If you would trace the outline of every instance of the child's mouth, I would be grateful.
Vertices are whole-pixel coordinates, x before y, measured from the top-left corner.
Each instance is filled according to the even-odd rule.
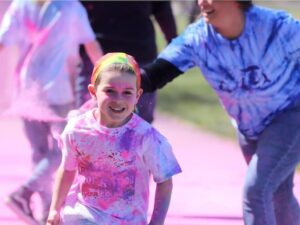
[[[125,111],[125,108],[123,107],[110,107],[111,111],[113,111],[115,113],[121,113]]]

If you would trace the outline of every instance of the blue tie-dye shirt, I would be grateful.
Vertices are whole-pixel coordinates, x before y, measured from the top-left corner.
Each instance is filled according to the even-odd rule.
[[[205,22],[201,19],[188,27],[184,33],[178,37],[161,53],[159,57],[168,61],[174,65],[183,72],[195,66],[199,67],[209,84],[212,86],[229,115],[233,118],[239,129],[245,136],[251,139],[255,139],[277,114],[281,112],[295,103],[299,97],[300,91],[300,21],[295,20],[288,14],[282,11],[276,11],[261,7],[253,6],[246,14],[246,20],[243,33],[236,39],[232,40],[228,40],[215,31],[213,27]]]

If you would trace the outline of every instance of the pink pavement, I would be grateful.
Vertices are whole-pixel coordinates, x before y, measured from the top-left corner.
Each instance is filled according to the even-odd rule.
[[[208,134],[192,126],[166,115],[158,114],[154,124],[169,140],[182,167],[184,173],[174,176],[174,185],[172,199],[166,223],[166,225],[242,225],[241,197],[243,181],[246,168],[244,161],[237,145],[234,141],[217,137],[211,134]],[[1,182],[0,189],[0,225],[19,225],[24,224],[5,206],[3,201],[8,194],[16,188],[29,176],[31,168],[30,157],[30,149],[22,131],[21,120],[13,118],[8,119],[0,118],[0,134],[1,138],[0,147],[0,178]],[[300,200],[300,174],[298,173],[296,177],[295,192]],[[153,203],[154,185],[152,182],[151,188],[150,207],[149,212],[151,212]],[[32,206],[39,210],[37,204]]]
[[[155,118],[154,125],[168,138],[174,149],[175,154],[182,167],[183,173],[175,176],[173,180],[174,186],[171,205],[169,210],[167,224],[174,225],[187,225],[191,224],[204,225],[242,225],[242,191],[243,181],[246,170],[246,164],[243,158],[238,145],[235,141],[223,138],[204,132],[193,126],[171,117],[168,115],[160,115]],[[296,195],[300,200],[300,173],[296,177],[295,191]]]

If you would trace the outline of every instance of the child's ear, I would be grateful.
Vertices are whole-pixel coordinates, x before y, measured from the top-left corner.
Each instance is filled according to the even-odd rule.
[[[137,94],[137,102],[143,93],[143,89],[139,88],[141,89],[138,89]]]
[[[92,98],[96,99],[96,92],[95,88],[93,84],[89,84],[88,86],[88,90]]]

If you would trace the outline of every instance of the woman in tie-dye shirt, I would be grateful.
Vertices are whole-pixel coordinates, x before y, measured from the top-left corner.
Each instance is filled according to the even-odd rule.
[[[147,224],[147,214],[149,191],[149,177],[152,173],[154,179],[157,184],[154,210],[149,224],[163,224],[171,198],[172,182],[172,175],[182,172],[172,152],[171,147],[166,139],[148,123],[132,112],[142,92],[140,88],[140,72],[134,58],[124,53],[110,53],[101,58],[96,64],[92,76],[91,83],[88,88],[98,107],[70,120],[61,137],[63,156],[62,162],[57,175],[52,202],[47,224],[66,224],[75,225],[79,224],[120,225],[140,225]],[[61,208],[77,172],[79,187],[74,205],[66,206],[60,219]]]
[[[300,26],[300,22],[285,12],[273,10],[253,5],[251,1],[229,1],[197,0],[203,17],[192,24],[163,51],[155,62],[147,67],[142,75],[142,88],[146,91],[152,91],[163,86],[174,78],[193,67],[199,67],[207,81],[215,91],[220,101],[232,119],[238,131],[240,144],[249,167],[246,174],[243,203],[245,225],[300,225],[300,212],[299,205],[293,193],[293,178],[295,170],[300,161]]]

